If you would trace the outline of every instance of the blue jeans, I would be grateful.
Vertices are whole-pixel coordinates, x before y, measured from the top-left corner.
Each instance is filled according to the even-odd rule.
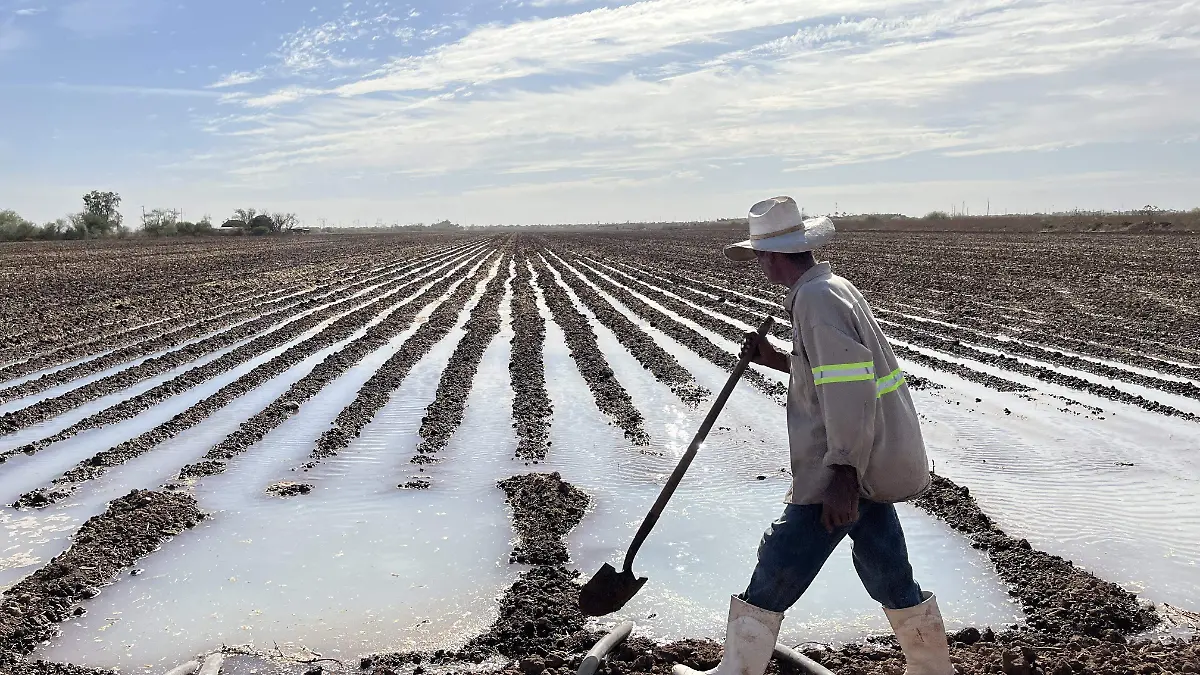
[[[822,506],[818,504],[800,505],[788,504],[782,515],[764,534],[758,550],[758,562],[749,585],[740,598],[752,605],[771,611],[783,612],[789,609],[809,587],[828,558],[843,538],[848,535],[853,541],[853,561],[859,577],[871,597],[888,609],[901,609],[916,606],[922,599],[921,587],[914,581],[903,532],[893,505],[861,500],[859,507],[859,521],[829,533],[821,523]]]

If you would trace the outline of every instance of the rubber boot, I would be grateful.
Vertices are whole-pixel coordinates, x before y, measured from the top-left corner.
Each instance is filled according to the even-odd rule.
[[[957,671],[950,660],[947,638],[943,620],[934,595],[924,590],[922,602],[914,607],[897,610],[884,609],[905,657],[906,663],[906,675],[954,675]]]
[[[762,609],[733,596],[731,600],[727,632],[722,660],[716,668],[708,671],[699,671],[680,665],[673,666],[673,675],[759,675],[763,675],[772,656],[780,630],[783,614]]]

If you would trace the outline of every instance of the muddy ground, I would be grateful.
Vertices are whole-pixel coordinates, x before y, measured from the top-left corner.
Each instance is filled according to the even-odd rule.
[[[494,239],[474,248],[420,247],[402,237],[393,241],[342,240],[338,254],[320,240],[295,256],[312,274],[306,283],[343,299],[374,276],[387,275],[388,286],[435,284],[416,301],[335,353],[180,476],[184,479],[222,471],[230,458],[256,443],[345,370],[411,324],[418,309],[450,288],[450,278],[406,276],[414,260],[451,264],[482,260],[507,243],[515,255],[515,275],[509,278],[507,257],[458,338],[458,367],[447,370],[426,416],[418,458],[433,458],[458,426],[479,358],[498,332],[497,303],[508,284],[513,295],[513,414],[518,457],[532,463],[547,457],[550,414],[542,355],[546,326],[536,307],[540,291],[600,409],[634,441],[643,437],[642,419],[598,348],[589,315],[577,309],[568,288],[651,374],[685,400],[702,396],[685,370],[607,299],[614,298],[634,315],[719,367],[730,368],[736,357],[652,303],[734,341],[741,333],[728,320],[750,323],[767,313],[780,317],[782,289],[770,287],[752,266],[728,264],[717,255],[726,234],[709,232]],[[1194,238],[1175,238],[1170,252],[1152,240],[1048,239],[1039,235],[980,236],[966,242],[936,233],[853,233],[828,249],[836,270],[853,279],[876,305],[884,327],[911,344],[984,362],[1014,373],[1139,405],[1119,390],[1016,360],[1016,356],[1061,365],[1194,399],[1200,396],[1200,355],[1195,308],[1181,301],[1200,293],[1200,263],[1177,256],[1200,246]],[[947,637],[963,673],[1200,673],[1200,643],[1133,642],[1163,617],[1123,589],[1003,532],[978,507],[966,488],[935,476],[933,488],[917,503],[984,549],[1026,614],[1023,627],[970,627]],[[508,562],[528,567],[500,599],[496,624],[458,649],[433,653],[370,655],[351,663],[231,654],[231,672],[363,672],[381,675],[423,672],[570,673],[597,638],[575,606],[581,574],[570,565],[562,539],[583,517],[589,498],[554,474],[528,474],[501,481],[519,538]],[[0,674],[83,675],[94,672],[63,664],[33,664],[20,657],[91,597],[164,540],[202,519],[184,485],[172,484],[169,491],[135,491],[83,526],[68,551],[5,593],[0,608]],[[194,316],[172,315],[169,302],[147,299],[163,320],[152,329],[129,329],[148,313],[64,303],[62,316],[42,323],[48,343],[17,332],[0,349],[0,380],[38,364],[117,347],[126,357],[220,324],[222,311],[300,311],[309,295],[288,299],[275,282],[293,278],[251,260],[215,244],[192,251],[228,276],[244,271],[271,289],[233,287],[212,270],[188,267],[199,285],[224,290],[218,301],[206,291],[181,301]],[[93,456],[50,485],[23,495],[20,506],[45,506],[110,468],[152,449],[308,356],[345,339],[404,295],[379,300],[380,290],[342,309],[368,303],[161,426]],[[478,272],[463,284],[368,382],[313,448],[313,463],[342,450],[381,409],[417,361],[446,336],[482,276]],[[659,645],[637,637],[619,649],[601,673],[667,673],[674,662],[709,668],[719,660],[720,645],[705,640]],[[903,669],[894,641],[885,637],[838,649],[809,648],[808,655],[841,673],[901,674]],[[83,422],[86,428],[125,419],[203,380],[206,365],[147,398],[136,397]],[[1003,391],[1024,391],[1024,385],[896,345],[899,355]],[[179,347],[178,355],[74,395],[95,397],[198,355]],[[283,334],[260,334],[221,368],[250,359],[249,344],[283,345]],[[96,336],[66,350],[62,330],[73,320]],[[153,270],[155,256],[178,256],[180,251],[148,245],[134,267]],[[1145,280],[1157,264],[1145,251],[1174,256],[1156,268],[1170,277],[1148,291]],[[37,390],[125,357],[121,355],[14,392]],[[286,482],[266,487],[273,496],[305,495],[308,483]],[[778,401],[784,387],[753,372],[747,378]],[[0,314],[38,322],[38,313],[0,304]],[[1152,369],[1163,377],[1098,362],[1099,357]],[[45,408],[49,416],[76,402],[66,398]],[[678,274],[660,269],[663,255],[675,261]],[[408,487],[428,487],[418,468]],[[67,265],[76,275],[93,268],[77,261]],[[910,376],[912,388],[941,386]],[[152,285],[163,281],[161,272],[145,272]],[[1142,405],[1155,413],[1174,414],[1164,406]],[[47,246],[45,256],[71,255]],[[1126,246],[1143,247],[1120,259]]]
[[[18,661],[18,656],[30,653],[39,643],[56,635],[58,623],[86,612],[82,602],[95,596],[136,561],[155,550],[166,540],[194,526],[205,517],[197,508],[195,500],[187,495],[162,491],[135,490],[111,503],[104,513],[90,519],[79,529],[69,549],[32,574],[4,592],[0,605],[0,668]]]
[[[7,379],[29,369],[11,362],[32,359],[37,368],[65,362],[144,339],[148,331],[166,332],[219,313],[233,303],[298,290],[308,285],[341,278],[349,269],[380,266],[408,255],[407,250],[428,244],[449,242],[454,236],[401,235],[381,238],[324,236],[246,240],[207,239],[191,241],[151,242],[147,240],[6,244],[0,252],[0,281],[8,291],[0,300],[0,325],[13,327],[0,336],[0,378]],[[276,264],[286,258],[288,265]]]
[[[510,342],[511,348],[509,371],[514,394],[513,407],[513,427],[518,440],[515,457],[527,461],[539,461],[545,458],[551,443],[549,439],[549,424],[552,408],[545,386],[543,347],[545,335],[545,322],[538,309],[526,247],[519,245],[514,260],[514,276],[511,283],[512,293],[511,310],[514,335]]]

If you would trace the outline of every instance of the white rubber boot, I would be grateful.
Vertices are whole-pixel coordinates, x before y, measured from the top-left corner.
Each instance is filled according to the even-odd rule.
[[[699,671],[680,665],[673,666],[673,675],[763,675],[772,656],[780,630],[783,614],[762,609],[733,596],[731,602],[723,658],[715,670]]]
[[[914,607],[897,610],[884,609],[905,656],[906,664],[906,675],[953,675],[957,672],[950,660],[946,633],[943,620],[934,595],[924,590],[922,602]]]

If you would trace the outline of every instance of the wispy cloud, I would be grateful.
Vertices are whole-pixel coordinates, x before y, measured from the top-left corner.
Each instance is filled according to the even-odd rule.
[[[262,72],[255,72],[235,71],[225,75],[215,82],[209,85],[210,88],[221,88],[239,86],[250,84],[263,78]]]
[[[1135,63],[1200,62],[1200,7],[1160,1],[1157,13],[1142,4],[1136,19],[1127,12],[1130,0],[1104,0],[1081,6],[1023,0],[970,0],[948,4],[920,2],[877,4],[845,0],[829,18],[807,18],[800,3],[768,0],[745,2],[658,0],[559,18],[480,28],[456,42],[387,65],[380,74],[332,89],[332,99],[315,88],[289,88],[247,103],[258,107],[294,103],[293,112],[274,118],[255,137],[264,147],[235,161],[246,173],[373,166],[412,176],[484,173],[521,175],[575,172],[598,176],[657,174],[702,162],[756,159],[782,163],[782,168],[807,169],[889,160],[915,153],[1005,151],[1115,140],[1168,138],[1195,132],[1200,75],[1181,74],[1161,87],[1177,96],[1169,111],[1150,98],[1124,95],[1098,104],[1092,95],[1069,94],[1065,83],[1112,82],[1117,66]],[[671,78],[641,78],[629,72],[588,84],[522,87],[520,77],[586,70],[698,43],[723,47],[720,57],[683,65]],[[732,32],[769,26],[797,26],[787,37],[726,45]],[[1121,85],[1141,91],[1141,77],[1131,70]]]
[[[170,97],[219,98],[221,94],[212,91],[174,88],[116,85],[63,83],[54,83],[45,86],[50,89],[67,92],[123,96],[161,96]]]
[[[32,8],[26,8],[18,9],[13,13],[17,16],[33,16],[46,12],[46,7],[34,7]]]

